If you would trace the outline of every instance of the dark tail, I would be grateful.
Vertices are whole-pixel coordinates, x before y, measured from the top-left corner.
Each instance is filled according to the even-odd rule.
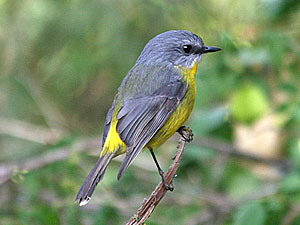
[[[93,169],[90,172],[88,176],[81,187],[76,197],[75,201],[79,200],[79,205],[82,206],[86,205],[91,198],[96,186],[103,178],[106,171],[108,165],[114,155],[113,153],[108,153],[101,157],[100,157]]]

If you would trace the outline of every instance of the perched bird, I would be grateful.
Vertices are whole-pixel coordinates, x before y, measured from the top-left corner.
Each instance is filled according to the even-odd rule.
[[[102,144],[102,148],[99,159],[94,167],[91,171],[77,194],[76,201],[78,200],[81,206],[86,204],[90,200],[96,186],[102,179],[111,160],[118,155],[126,153],[125,157],[118,173],[118,181],[131,163],[144,148],[148,148],[150,151],[161,176],[163,183],[168,190],[173,190],[172,186],[167,184],[164,178],[164,174],[160,167],[152,149],[159,147],[177,131],[189,141],[192,137],[192,133],[189,128],[182,126],[192,112],[196,94],[196,80],[195,75],[200,61],[203,54],[221,50],[220,48],[205,46],[202,39],[192,32],[183,30],[171,30],[158,35],[148,42],[135,64],[124,79],[118,90],[111,107],[107,114],[103,133]]]

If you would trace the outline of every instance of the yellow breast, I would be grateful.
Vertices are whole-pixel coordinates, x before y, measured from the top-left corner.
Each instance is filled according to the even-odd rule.
[[[150,141],[147,145],[148,146],[154,148],[158,147],[171,137],[183,124],[188,118],[190,115],[192,111],[194,105],[196,94],[196,79],[195,77],[198,65],[196,63],[192,69],[179,68],[182,70],[183,74],[184,81],[188,82],[187,83],[187,90],[186,94],[184,98],[178,107],[173,113],[166,123],[165,124]]]

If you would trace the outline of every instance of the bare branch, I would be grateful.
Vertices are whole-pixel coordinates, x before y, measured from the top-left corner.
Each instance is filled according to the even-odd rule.
[[[199,146],[209,148],[224,154],[227,154],[231,156],[236,157],[240,159],[251,161],[264,164],[271,166],[276,167],[282,171],[283,172],[289,171],[292,167],[290,161],[283,159],[276,159],[266,158],[254,155],[255,154],[246,153],[241,151],[237,148],[233,146],[233,145],[217,139],[208,137],[201,137],[203,138],[198,138],[192,143],[194,143]]]
[[[71,154],[76,153],[84,152],[85,151],[95,153],[99,151],[101,144],[100,138],[85,138],[74,142],[72,146],[61,147],[56,149],[57,150],[52,149],[52,150],[40,155],[27,159],[22,162],[12,162],[8,163],[0,164],[0,185],[8,181],[12,176],[16,172],[29,171],[47,166],[48,165],[60,161],[68,159]],[[149,166],[146,161],[135,161],[133,164],[134,166],[144,170],[153,172],[157,170],[154,168]],[[113,160],[121,162],[122,158],[116,158]]]
[[[160,182],[155,189],[151,194],[148,199],[145,200],[135,216],[134,216],[128,221],[127,225],[139,225],[144,224],[144,223],[150,216],[154,210],[157,205],[161,200],[164,196],[167,191],[162,182]],[[185,145],[185,139],[181,137],[177,148],[177,152],[173,162],[166,173],[165,174],[165,178],[168,184],[171,184],[176,173],[178,169],[184,149]]]
[[[9,180],[15,170],[20,171],[24,170],[28,171],[42,167],[55,162],[67,159],[73,150],[80,152],[93,149],[95,152],[99,152],[100,143],[99,138],[86,138],[78,140],[71,146],[56,149],[56,150],[29,159],[25,159],[23,163],[13,162],[7,163],[0,165],[0,184],[2,184]],[[31,124],[27,122],[11,119],[0,117],[0,134],[8,135],[46,145],[57,143],[60,139],[66,135],[62,130],[52,130],[39,126]],[[204,137],[195,139],[193,143],[201,147],[212,149],[225,155],[236,157],[240,159],[257,162],[273,166],[285,171],[286,171],[292,167],[290,161],[282,159],[274,159],[264,158],[240,151],[232,145],[223,141],[214,138]],[[145,166],[143,162],[135,161],[135,166],[148,170],[152,170]],[[116,158],[117,162],[122,159]]]
[[[288,211],[286,216],[284,217],[282,222],[281,225],[290,225],[295,224],[292,222],[296,222],[296,218],[299,216],[300,212],[300,205],[299,203],[295,203],[297,204],[292,205],[290,210]]]
[[[51,130],[47,128],[40,126],[34,125],[24,121],[15,120],[10,118],[0,117],[0,134],[7,135],[15,137],[34,142],[42,144],[54,144],[63,137],[63,132],[60,130],[55,129]]]
[[[29,171],[46,166],[55,162],[67,159],[70,155],[72,153],[77,152],[81,152],[87,149],[94,149],[99,147],[100,146],[100,142],[96,139],[88,139],[76,142],[73,146],[69,147],[64,147],[56,149],[58,150],[48,152],[35,157],[29,158],[31,159],[26,160],[22,163],[8,163],[0,165],[0,185],[6,182],[10,179],[14,172],[15,171]]]
[[[50,144],[55,143],[63,137],[67,135],[61,130],[52,130],[25,122],[7,118],[0,117],[0,135],[3,134],[8,135],[43,144]],[[283,171],[289,170],[292,166],[288,160],[276,159],[272,159],[266,158],[243,152],[238,149],[231,144],[215,138],[207,137],[201,137],[195,139],[193,143],[199,146],[208,148],[219,152],[223,154],[228,155],[242,159],[256,162],[266,164],[272,166],[277,167]]]

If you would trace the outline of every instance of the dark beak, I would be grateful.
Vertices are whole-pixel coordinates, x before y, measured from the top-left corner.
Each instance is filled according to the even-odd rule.
[[[206,46],[204,46],[204,50],[203,50],[202,54],[204,54],[212,52],[220,51],[221,49],[221,48]]]

